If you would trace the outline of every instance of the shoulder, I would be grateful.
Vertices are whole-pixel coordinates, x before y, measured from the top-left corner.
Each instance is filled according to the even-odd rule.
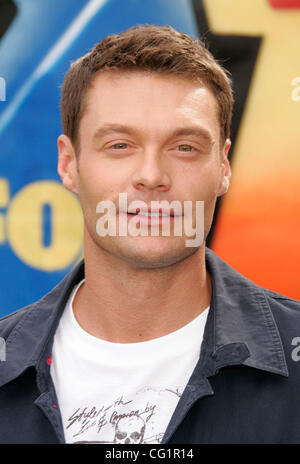
[[[15,335],[19,332],[24,332],[33,334],[34,331],[37,336],[39,331],[49,324],[55,318],[57,313],[61,313],[68,299],[73,287],[84,278],[84,263],[82,259],[60,282],[40,299],[28,305],[23,307],[12,313],[4,317],[0,318],[0,336],[6,340],[13,330]]]
[[[261,287],[265,294],[267,298],[271,301],[281,302],[284,305],[289,306],[292,308],[296,308],[300,309],[300,301],[268,289],[264,288]]]
[[[294,332],[298,330],[300,337],[300,301],[263,287],[257,284],[243,275],[220,258],[210,249],[206,249],[206,258],[208,269],[212,276],[218,294],[222,299],[222,303],[227,303],[230,307],[237,306],[243,309],[244,318],[250,317],[250,312],[256,314],[256,308],[261,307],[265,320],[265,324],[272,325],[272,319],[275,319],[279,327],[283,327],[283,334],[285,333],[285,329],[289,328]]]
[[[294,310],[300,314],[300,301],[284,295],[272,290],[262,287],[246,277],[215,254],[213,250],[206,248],[206,262],[213,278],[213,279],[222,291],[226,289],[232,291],[235,289],[239,292],[248,295],[252,293],[264,295],[264,296],[272,306],[280,306],[283,308]]]
[[[300,301],[273,291],[261,287],[262,292],[263,292],[277,323],[282,326],[282,325],[286,328],[290,328],[293,333],[297,329],[300,337]]]
[[[1,318],[0,319],[0,337],[7,339],[10,334],[15,327],[20,323],[21,323],[24,318],[33,311],[36,305],[36,303],[34,303],[19,309],[16,311],[8,315]]]

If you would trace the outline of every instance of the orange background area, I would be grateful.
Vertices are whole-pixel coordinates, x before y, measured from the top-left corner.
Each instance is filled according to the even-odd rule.
[[[274,9],[269,0],[203,0],[211,29],[216,34],[233,34],[261,37],[261,43],[248,96],[234,149],[234,155],[232,159],[232,176],[230,188],[222,202],[211,247],[222,258],[240,272],[258,284],[293,298],[300,300],[300,244],[299,240],[300,230],[300,50],[300,9]]]
[[[256,188],[245,189],[233,180],[226,198],[223,202],[215,231],[215,239],[212,244],[213,250],[223,259],[244,275],[260,285],[296,299],[300,299],[299,276],[300,250],[299,243],[300,219],[300,189],[299,174],[288,178],[274,177],[262,185],[257,185]]]

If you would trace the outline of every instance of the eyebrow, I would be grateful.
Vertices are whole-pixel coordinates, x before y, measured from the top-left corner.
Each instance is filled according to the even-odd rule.
[[[210,133],[207,129],[200,127],[182,127],[174,130],[171,135],[171,138],[175,137],[186,136],[194,136],[203,140],[209,144],[210,148],[214,145],[215,141]],[[93,135],[93,139],[98,139],[106,135],[113,133],[121,133],[131,135],[135,135],[137,132],[137,130],[129,126],[116,124],[105,124],[97,129]]]
[[[202,139],[210,145],[210,149],[215,143],[215,141],[210,133],[207,129],[199,127],[182,127],[184,128],[179,128],[174,131],[172,135],[173,137],[188,136],[194,136]]]
[[[123,133],[131,135],[135,133],[135,130],[129,126],[112,124],[105,124],[97,129],[94,134],[92,138],[96,139],[100,138],[111,133]]]

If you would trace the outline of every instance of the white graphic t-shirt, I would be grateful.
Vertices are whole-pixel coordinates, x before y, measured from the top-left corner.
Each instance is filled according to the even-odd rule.
[[[54,383],[62,416],[65,438],[67,443],[145,443],[160,443],[173,413],[199,358],[204,329],[208,313],[209,307],[188,324],[176,331],[156,339],[135,343],[114,343],[94,337],[81,328],[74,316],[72,304],[76,291],[83,281],[73,288],[55,335],[50,372]]]

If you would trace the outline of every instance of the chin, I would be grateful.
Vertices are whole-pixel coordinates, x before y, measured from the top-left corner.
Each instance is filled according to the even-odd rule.
[[[121,258],[126,260],[133,267],[141,269],[152,269],[168,267],[184,260],[196,252],[199,248],[185,247],[185,242],[177,243],[171,240],[167,243],[164,238],[156,237],[151,239],[151,241],[140,243],[136,241],[133,246],[123,246],[118,249]],[[136,240],[138,236],[133,239]]]

